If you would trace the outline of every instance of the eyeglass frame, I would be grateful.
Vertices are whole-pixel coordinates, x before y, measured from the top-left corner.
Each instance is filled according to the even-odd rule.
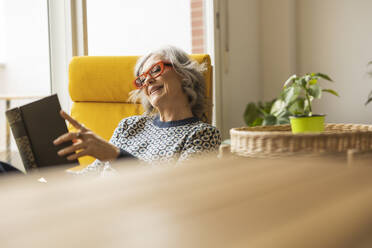
[[[160,76],[164,73],[164,69],[166,65],[167,66],[173,67],[173,64],[167,61],[160,61],[154,64],[145,72],[136,77],[134,81],[133,80],[134,87],[138,89],[142,89],[146,85],[145,82],[148,74],[152,80]],[[154,78],[150,73],[150,72],[156,65],[160,65],[161,70]],[[145,76],[145,81],[143,82],[141,87],[138,87],[136,83],[137,79],[138,79],[143,76]]]

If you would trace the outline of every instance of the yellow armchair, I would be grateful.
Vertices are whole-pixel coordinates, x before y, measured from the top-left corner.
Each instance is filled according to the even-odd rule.
[[[69,67],[69,91],[72,102],[71,116],[76,119],[87,127],[106,140],[109,140],[115,128],[122,119],[134,115],[140,115],[144,112],[140,103],[132,103],[128,101],[129,92],[135,89],[133,85],[134,75],[134,69],[138,56],[83,56],[81,57],[74,57],[71,61]],[[207,65],[207,70],[204,74],[206,82],[206,99],[209,104],[206,113],[209,124],[211,122],[212,114],[212,69],[209,55],[203,54],[196,54],[189,56],[200,63],[204,61]],[[79,163],[84,166],[93,162],[94,158],[87,156],[79,159]],[[69,130],[74,130],[73,126],[69,125]]]

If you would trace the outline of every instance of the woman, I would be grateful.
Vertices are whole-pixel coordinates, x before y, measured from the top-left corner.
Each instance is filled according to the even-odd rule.
[[[168,46],[141,57],[137,62],[135,69],[136,78],[134,82],[137,89],[131,92],[131,101],[140,100],[145,110],[145,114],[122,119],[109,142],[104,140],[96,135],[65,113],[61,112],[62,117],[68,121],[80,131],[67,133],[54,140],[55,145],[71,140],[77,140],[73,145],[57,152],[61,156],[67,156],[70,161],[82,156],[90,155],[98,159],[88,168],[102,167],[103,162],[114,160],[118,158],[134,158],[152,163],[157,162],[177,162],[186,160],[195,155],[216,151],[221,141],[219,131],[214,127],[201,121],[205,108],[205,84],[202,74],[205,66],[191,60],[185,52],[172,46]]]

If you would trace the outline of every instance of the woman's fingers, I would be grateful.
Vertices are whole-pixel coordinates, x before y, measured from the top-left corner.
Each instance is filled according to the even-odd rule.
[[[61,110],[60,113],[60,115],[77,129],[82,130],[80,131],[84,131],[88,130],[84,127],[84,125],[80,123],[65,112],[66,111]]]
[[[73,154],[67,157],[68,160],[74,160],[78,158],[83,156],[90,155],[87,150],[83,150],[83,151]]]
[[[117,147],[101,138],[90,131],[84,132],[72,132],[66,133],[62,135],[53,141],[54,145],[58,145],[67,141],[79,140],[70,146],[62,149],[58,151],[58,155],[63,156],[68,156],[67,159],[69,160],[73,160],[83,156],[89,155],[94,157],[102,161],[108,161],[117,158],[120,151]]]
[[[66,133],[60,136],[56,139],[53,141],[54,145],[58,145],[62,143],[67,141],[71,141],[77,139],[81,139],[84,134],[80,132],[68,132],[70,133]]]
[[[58,155],[61,156],[62,156],[73,153],[86,147],[86,145],[82,142],[78,142],[80,143],[76,143],[70,146],[65,148],[58,151]]]

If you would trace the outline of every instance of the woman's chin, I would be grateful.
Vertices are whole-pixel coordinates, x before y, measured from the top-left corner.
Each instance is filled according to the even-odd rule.
[[[162,100],[162,95],[158,94],[155,94],[149,97],[151,98],[149,99],[152,106],[157,107],[159,106]]]

